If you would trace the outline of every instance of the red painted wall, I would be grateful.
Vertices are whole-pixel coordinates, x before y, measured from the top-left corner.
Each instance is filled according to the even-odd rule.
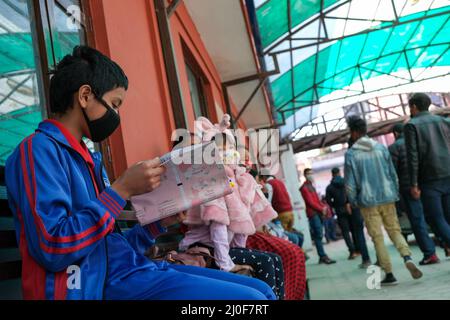
[[[116,177],[133,163],[158,156],[170,150],[170,134],[175,129],[156,17],[153,0],[135,0],[131,1],[115,0],[91,0],[89,2],[94,32],[94,45],[122,66],[129,79],[130,85],[124,105],[120,108],[121,126],[110,139],[114,170]],[[170,25],[174,50],[176,57],[185,111],[189,128],[193,129],[194,113],[190,96],[182,46],[183,40],[196,60],[207,80],[206,93],[211,121],[217,121],[216,105],[225,110],[220,77],[185,6],[181,4],[174,15],[170,18]]]

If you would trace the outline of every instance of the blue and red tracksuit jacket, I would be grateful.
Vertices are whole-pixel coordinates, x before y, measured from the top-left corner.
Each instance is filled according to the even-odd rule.
[[[53,119],[41,122],[35,133],[24,139],[7,160],[6,165],[6,181],[9,204],[14,214],[17,239],[22,258],[22,286],[24,299],[102,299],[107,278],[108,263],[115,263],[108,260],[108,237],[115,240],[115,247],[109,249],[127,253],[123,255],[130,257],[141,255],[153,244],[157,235],[165,231],[158,222],[144,227],[138,225],[123,233],[115,225],[115,221],[126,203],[110,186],[105,171],[102,167],[100,153],[90,153],[84,143],[78,142],[63,125]],[[131,260],[129,266],[137,270],[148,267],[145,262],[138,266]],[[150,268],[153,263],[148,261]]]

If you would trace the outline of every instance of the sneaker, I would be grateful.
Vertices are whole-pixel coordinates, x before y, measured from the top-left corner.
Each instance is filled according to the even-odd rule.
[[[450,257],[450,246],[449,248],[446,244],[444,247],[445,255],[446,257]]]
[[[336,261],[331,259],[327,256],[323,256],[325,257],[321,257],[319,261],[319,264],[332,264],[336,263]]]
[[[366,269],[370,266],[372,265],[371,261],[366,261],[364,262],[363,262],[357,266],[361,269]]]
[[[412,260],[409,260],[405,262],[406,267],[409,271],[414,279],[418,279],[422,277],[423,275],[423,273],[418,269],[416,265]]]
[[[419,263],[419,265],[427,265],[436,264],[440,262],[440,261],[436,254],[433,254],[433,255],[427,258],[424,257]]]
[[[397,280],[392,273],[388,273],[390,274],[386,274],[385,278],[380,282],[381,286],[391,286],[399,284]]]

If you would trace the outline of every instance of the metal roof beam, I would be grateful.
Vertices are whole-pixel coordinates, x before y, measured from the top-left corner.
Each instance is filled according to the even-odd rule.
[[[322,80],[318,83],[316,84],[319,85],[327,81],[340,74],[348,71],[359,66],[355,65],[340,71],[340,72],[336,73],[329,77]],[[392,55],[398,54],[403,52],[405,49],[402,49],[402,50],[389,53],[389,54],[384,55],[371,59],[364,61],[364,63],[368,63],[379,59],[385,57]],[[450,45],[450,42],[444,42],[446,43],[433,44],[421,46],[416,47],[407,49],[405,50],[407,51],[416,50],[420,48],[438,46],[446,45]],[[308,91],[313,89],[312,85],[311,87],[308,88],[297,94],[294,98],[294,99],[300,96]],[[293,102],[294,101],[290,100],[281,105],[282,106],[277,107],[277,110],[280,110],[289,103]],[[334,100],[329,100],[325,102],[334,101],[336,101]],[[341,97],[335,100],[338,100],[342,99]],[[398,86],[393,86],[396,87]],[[352,96],[347,96],[350,97]]]
[[[394,27],[394,23],[390,24],[392,25],[381,26],[375,29],[367,29],[363,31],[348,35],[346,35],[334,38],[327,39],[322,41],[319,41],[318,44],[323,44],[334,41],[342,40],[346,38],[361,35],[368,34],[373,32],[390,28]],[[408,24],[419,21],[425,20],[431,18],[450,14],[450,9],[445,11],[426,16],[424,16],[408,20],[398,22],[395,26],[399,26],[404,24]],[[287,52],[291,50],[297,50],[306,48],[312,46],[317,45],[315,42],[310,44],[306,44],[301,46],[294,47],[291,49],[285,49],[274,51],[268,51],[272,54],[279,54]]]
[[[290,37],[307,26],[315,22],[320,17],[318,16],[304,24],[297,30],[293,32],[292,31],[292,30],[289,31],[287,36],[283,37],[271,45],[271,46],[264,50],[264,55],[271,53],[272,50],[285,41],[290,39]],[[328,13],[333,11],[344,5],[345,5],[351,2],[351,0],[345,0],[345,1],[324,11],[324,15],[328,14]],[[290,0],[285,0],[288,1]]]

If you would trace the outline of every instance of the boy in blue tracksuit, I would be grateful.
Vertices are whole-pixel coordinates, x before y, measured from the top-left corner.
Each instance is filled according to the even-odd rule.
[[[110,186],[98,154],[89,152],[82,140],[83,135],[96,142],[104,140],[119,126],[120,120],[117,110],[123,101],[129,82],[119,66],[96,50],[86,47],[76,47],[71,55],[66,56],[58,65],[50,84],[50,107],[55,119],[43,121],[34,134],[24,139],[8,159],[6,165],[6,180],[9,203],[14,215],[18,242],[23,261],[22,282],[24,299],[274,299],[274,293],[263,281],[215,270],[194,267],[169,265],[165,262],[153,262],[142,255],[153,244],[155,239],[175,219],[169,218],[143,227],[139,225],[123,233],[114,222],[131,196],[151,191],[158,187],[163,170],[158,159],[140,162],[127,170]]]

